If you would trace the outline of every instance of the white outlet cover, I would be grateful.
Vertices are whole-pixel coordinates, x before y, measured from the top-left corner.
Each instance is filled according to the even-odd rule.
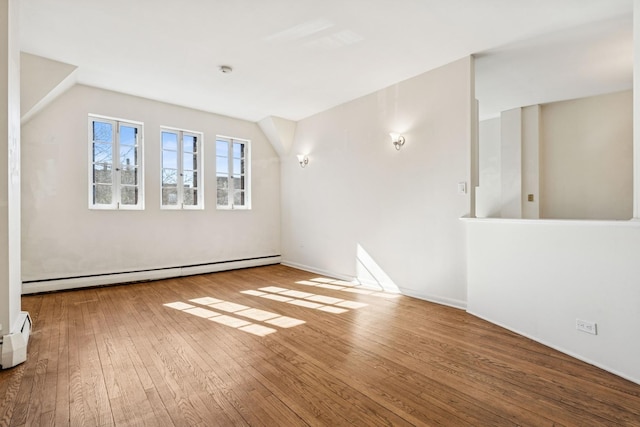
[[[597,335],[597,326],[596,322],[589,321],[578,319],[576,319],[576,329],[579,331],[595,335]]]

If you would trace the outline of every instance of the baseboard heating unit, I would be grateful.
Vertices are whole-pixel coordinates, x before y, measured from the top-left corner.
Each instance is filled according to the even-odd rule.
[[[19,325],[16,332],[0,337],[1,358],[0,363],[2,369],[7,369],[15,366],[25,361],[27,357],[27,347],[32,326],[32,321],[28,312],[20,311],[17,324]]]
[[[34,280],[22,280],[22,295],[37,293],[88,287],[166,279],[170,278],[232,270],[237,269],[279,264],[281,260],[281,255],[270,255],[251,258],[221,261],[192,265],[165,267],[142,270],[117,272],[71,277]]]

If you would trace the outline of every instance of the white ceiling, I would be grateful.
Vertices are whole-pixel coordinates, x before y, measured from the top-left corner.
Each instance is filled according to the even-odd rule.
[[[490,117],[505,108],[631,88],[631,32],[632,0],[172,0],[21,0],[21,49],[26,52],[78,66],[78,82],[85,84],[254,121],[274,115],[295,121],[471,54],[477,54],[477,91],[483,117]],[[233,66],[232,74],[220,74],[218,67],[223,64]]]

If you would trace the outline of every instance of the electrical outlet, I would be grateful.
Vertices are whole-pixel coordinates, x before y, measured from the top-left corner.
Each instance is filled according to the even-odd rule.
[[[576,319],[576,329],[580,331],[595,335],[597,335],[597,325],[595,322],[585,321],[587,320]]]

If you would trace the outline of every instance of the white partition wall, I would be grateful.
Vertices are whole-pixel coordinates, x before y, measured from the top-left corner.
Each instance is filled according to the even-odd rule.
[[[469,249],[468,278],[468,311],[478,316],[629,379],[640,384],[640,342],[637,338],[637,327],[640,323],[640,288],[638,280],[640,276],[640,222],[534,220],[478,219],[467,221]],[[597,336],[576,329],[576,319],[597,323]]]
[[[4,369],[24,361],[25,357],[30,323],[22,334],[22,330],[26,320],[26,313],[21,313],[21,244],[20,237],[21,217],[20,182],[21,175],[20,152],[20,62],[18,24],[19,0],[0,1],[0,180],[0,334],[3,338],[1,347],[2,353],[0,363]]]
[[[637,328],[640,323],[640,263],[637,258],[640,253],[640,125],[640,89],[637,84],[640,80],[640,0],[634,0],[635,67],[634,76],[633,153],[633,219],[616,221],[573,220],[477,219],[466,219],[468,243],[468,311],[478,316],[517,332],[640,384],[640,345]],[[577,328],[579,322],[593,324],[592,333],[587,333]]]
[[[634,89],[633,93],[634,115],[633,119],[634,127],[633,137],[634,179],[634,198],[633,217],[640,220],[640,86],[640,0],[634,0]]]

